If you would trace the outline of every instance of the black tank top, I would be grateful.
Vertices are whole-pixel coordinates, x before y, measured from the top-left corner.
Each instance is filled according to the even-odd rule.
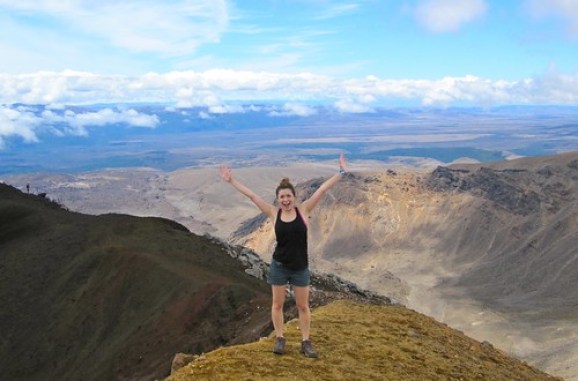
[[[275,225],[275,231],[277,243],[273,256],[273,258],[291,270],[302,270],[308,267],[307,227],[299,210],[296,207],[296,217],[293,221],[285,222],[281,220],[281,209],[279,209]]]

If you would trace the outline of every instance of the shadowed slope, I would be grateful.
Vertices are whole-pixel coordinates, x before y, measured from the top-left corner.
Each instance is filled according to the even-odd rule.
[[[236,340],[241,333],[254,332],[246,338],[253,339],[269,329],[269,291],[266,284],[245,274],[239,262],[229,257],[223,247],[205,238],[193,235],[180,225],[168,220],[117,215],[89,216],[68,212],[46,199],[21,193],[0,183],[0,350],[0,371],[3,379],[22,380],[69,379],[79,380],[132,379],[154,379],[168,375],[172,356],[178,352],[200,353]]]
[[[475,380],[502,381],[521,380],[536,381],[557,379],[518,360],[513,359],[486,343],[480,343],[432,319],[400,306],[383,306],[359,304],[348,301],[338,301],[317,309],[313,313],[313,335],[320,359],[305,359],[299,352],[300,336],[296,319],[287,324],[287,350],[284,356],[276,356],[270,352],[274,342],[272,338],[254,343],[219,349],[200,357],[171,376],[167,381],[219,380],[420,380]]]
[[[484,165],[457,165],[450,168],[439,168],[428,178],[428,186],[437,192],[445,193],[455,197],[462,195],[472,195],[477,199],[458,213],[450,210],[454,218],[453,222],[444,227],[446,240],[440,241],[436,250],[447,252],[454,266],[459,266],[462,275],[451,282],[484,303],[494,306],[504,311],[538,314],[551,319],[574,315],[578,306],[578,288],[571,287],[578,275],[578,153],[569,153],[557,156],[517,160],[506,163],[501,162]]]

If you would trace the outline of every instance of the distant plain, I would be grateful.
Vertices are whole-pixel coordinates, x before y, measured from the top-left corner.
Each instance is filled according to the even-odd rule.
[[[317,162],[333,158],[340,152],[346,153],[349,160],[385,163],[398,163],[417,167],[448,163],[464,158],[481,162],[496,161],[522,156],[540,156],[578,149],[578,107],[538,106],[502,107],[484,109],[472,108],[423,109],[419,108],[381,109],[372,113],[354,114],[341,114],[319,106],[315,114],[308,116],[271,116],[263,107],[257,111],[234,114],[212,114],[208,117],[199,109],[173,109],[158,105],[129,105],[137,112],[158,117],[159,125],[154,128],[132,127],[121,124],[85,128],[86,134],[67,134],[66,126],[42,126],[37,133],[38,142],[27,143],[18,138],[5,139],[4,146],[0,151],[0,179],[7,175],[44,172],[67,174],[107,169],[144,167],[164,171],[171,171],[185,167],[200,167],[225,162],[237,166],[280,165],[296,162]],[[77,113],[101,111],[105,106],[77,106],[66,109]],[[39,115],[46,110],[42,106],[36,106],[35,111]]]

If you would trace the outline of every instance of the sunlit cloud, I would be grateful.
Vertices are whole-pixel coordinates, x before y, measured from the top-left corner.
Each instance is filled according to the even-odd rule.
[[[429,30],[435,32],[453,32],[458,30],[465,25],[482,17],[485,13],[487,9],[487,3],[483,0],[421,0],[416,7],[415,14],[419,23]]]

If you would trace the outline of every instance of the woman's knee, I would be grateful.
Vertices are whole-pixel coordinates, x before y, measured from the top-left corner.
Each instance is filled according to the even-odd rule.
[[[283,309],[284,303],[282,302],[277,301],[273,301],[272,304],[272,310],[275,311],[282,311]]]
[[[272,310],[277,311],[282,310],[285,302],[286,297],[285,292],[286,292],[286,288],[285,286],[281,286],[273,285],[272,288]]]
[[[296,306],[300,314],[303,313],[309,312],[309,310],[310,310],[308,301],[304,301],[302,302],[296,302]]]

